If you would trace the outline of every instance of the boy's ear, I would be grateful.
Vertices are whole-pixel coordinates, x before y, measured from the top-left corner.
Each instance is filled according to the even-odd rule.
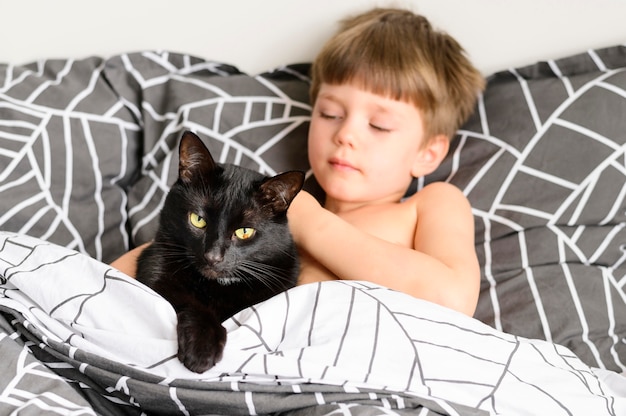
[[[428,144],[418,150],[412,170],[412,176],[417,178],[431,173],[436,170],[448,153],[450,142],[449,138],[442,134],[430,138]]]

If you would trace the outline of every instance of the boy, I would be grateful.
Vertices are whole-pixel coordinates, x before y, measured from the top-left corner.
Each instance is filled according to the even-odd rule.
[[[300,192],[289,208],[288,217],[291,231],[302,255],[302,265],[299,284],[335,279],[366,280],[473,315],[477,302],[480,277],[474,246],[473,218],[468,201],[458,189],[446,183],[430,184],[406,200],[402,199],[413,178],[429,174],[437,168],[447,153],[450,139],[472,111],[485,81],[464,55],[462,48],[454,39],[433,29],[425,18],[402,9],[375,9],[344,21],[340,31],[327,42],[313,64],[311,94],[313,108],[309,134],[309,159],[315,177],[326,194],[324,208],[308,193]],[[120,269],[134,275],[136,251],[112,263]]]

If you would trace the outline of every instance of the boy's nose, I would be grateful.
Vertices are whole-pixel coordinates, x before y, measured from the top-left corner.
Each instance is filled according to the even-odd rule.
[[[335,135],[335,139],[338,144],[348,146],[353,148],[356,143],[356,134],[354,128],[348,122],[344,122],[338,130]]]

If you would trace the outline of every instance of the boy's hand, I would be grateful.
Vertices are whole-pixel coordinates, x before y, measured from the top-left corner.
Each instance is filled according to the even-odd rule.
[[[311,228],[310,225],[320,212],[325,212],[325,210],[315,198],[309,193],[303,190],[299,192],[291,203],[287,214],[289,223],[289,227],[295,241],[298,246],[302,245],[307,233],[311,232]]]

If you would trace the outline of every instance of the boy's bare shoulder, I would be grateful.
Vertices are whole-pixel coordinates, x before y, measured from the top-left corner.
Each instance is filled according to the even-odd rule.
[[[458,187],[446,182],[434,182],[425,186],[406,200],[405,203],[414,204],[417,210],[433,206],[443,209],[456,208],[462,210],[466,210],[470,208],[469,202],[464,194]]]

